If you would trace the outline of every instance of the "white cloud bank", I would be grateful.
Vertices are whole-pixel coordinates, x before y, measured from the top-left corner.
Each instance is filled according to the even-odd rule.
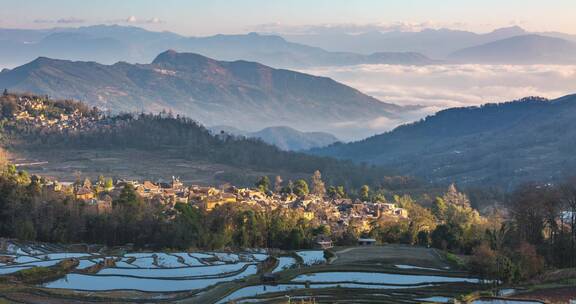
[[[475,105],[513,100],[528,96],[540,96],[548,98],[555,98],[569,94],[576,93],[576,66],[546,65],[486,65],[468,64],[466,65],[440,65],[418,66],[383,65],[364,65],[341,67],[324,67],[304,71],[316,75],[327,76],[356,88],[383,101],[404,105],[421,105],[427,107],[429,112],[434,112],[441,109],[452,107]]]
[[[466,65],[440,65],[418,66],[383,65],[364,65],[340,67],[326,67],[310,69],[303,71],[314,75],[327,76],[358,89],[383,101],[403,105],[421,105],[425,108],[399,120],[393,120],[385,118],[361,122],[349,122],[350,126],[364,128],[373,134],[392,129],[400,124],[416,120],[446,108],[477,105],[514,100],[529,96],[540,96],[552,99],[566,95],[576,93],[576,66],[542,65],[483,65],[470,64]],[[335,127],[346,128],[345,123]],[[345,140],[357,136],[344,136]]]

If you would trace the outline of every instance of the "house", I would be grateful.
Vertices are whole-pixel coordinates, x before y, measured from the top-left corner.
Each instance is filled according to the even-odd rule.
[[[171,188],[175,190],[182,190],[184,187],[183,183],[181,182],[179,177],[174,177],[173,175],[172,179]]]
[[[27,111],[23,111],[19,113],[14,115],[17,121],[18,120],[27,120],[31,118],[31,117]]]
[[[303,218],[307,220],[313,220],[315,217],[315,213],[310,211],[304,211],[303,214]]]
[[[394,211],[394,215],[401,218],[408,218],[408,211],[406,209],[402,208],[396,208]]]
[[[144,184],[143,182],[142,186],[145,192],[158,193],[159,193],[160,189],[160,187],[149,181],[144,181]]]
[[[112,199],[109,195],[105,195],[102,200],[98,200],[97,203],[97,214],[106,214],[111,212],[112,210]]]
[[[79,200],[86,200],[84,201],[90,200],[94,198],[94,195],[91,189],[90,189],[83,187],[76,191],[75,196],[76,199]]]
[[[222,194],[206,197],[206,198],[202,200],[201,205],[206,211],[211,211],[218,206],[230,203],[236,203],[237,199],[235,195],[228,193],[220,193]]]
[[[316,249],[328,249],[333,247],[333,243],[330,237],[323,235],[320,235],[316,236],[313,242],[313,247]]]
[[[376,244],[376,240],[372,238],[359,238],[357,242],[358,244],[358,246],[374,246]]]
[[[219,190],[213,187],[204,187],[193,186],[190,190],[190,200],[197,201],[202,201],[211,196],[216,196],[219,192]]]

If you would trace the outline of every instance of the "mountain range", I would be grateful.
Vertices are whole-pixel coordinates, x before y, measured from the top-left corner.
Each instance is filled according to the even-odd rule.
[[[253,33],[233,35],[218,35],[202,37],[189,37],[169,32],[156,32],[130,26],[108,25],[97,25],[74,28],[57,28],[41,30],[0,29],[0,67],[15,67],[40,57],[46,57],[68,60],[93,61],[105,64],[111,64],[121,61],[132,63],[146,63],[152,61],[157,54],[168,49],[199,54],[219,60],[231,61],[240,60],[254,61],[278,68],[301,69],[323,66],[340,66],[364,64],[384,64],[419,65],[461,62],[516,63],[514,56],[527,45],[536,49],[531,52],[521,52],[523,63],[573,63],[574,53],[569,45],[576,42],[576,35],[553,32],[533,33],[516,26],[497,29],[491,32],[482,34],[460,30],[442,29],[425,29],[417,32],[405,31],[392,31],[384,32],[376,30],[357,33],[335,30],[296,34],[265,34]],[[499,60],[485,60],[492,57]],[[549,59],[560,56],[557,60]]]
[[[448,58],[452,61],[471,63],[510,64],[531,64],[535,63],[544,64],[576,64],[576,42],[572,42],[559,38],[536,35],[522,35],[492,42],[485,44],[464,49],[451,54]]]
[[[290,127],[282,126],[270,127],[254,132],[249,132],[241,130],[237,128],[226,126],[214,126],[209,128],[215,134],[225,133],[231,135],[240,136],[250,138],[257,138],[267,143],[286,151],[295,151],[308,150],[314,148],[324,147],[339,141],[334,135],[324,132],[302,132]]]
[[[375,30],[360,33],[343,31],[322,31],[300,34],[282,34],[285,38],[291,41],[321,48],[332,51],[340,51],[362,53],[371,53],[376,51],[387,52],[409,51],[423,54],[431,58],[443,60],[448,59],[451,54],[467,48],[475,47],[519,36],[534,35],[558,38],[567,41],[576,42],[576,35],[572,35],[555,32],[531,33],[518,26],[497,29],[491,32],[482,34],[467,31],[446,29],[426,29],[419,31],[391,31],[383,32]]]
[[[186,115],[206,125],[227,125],[244,129],[259,129],[275,125],[292,126],[304,131],[321,131],[333,133],[342,138],[358,138],[374,133],[363,124],[373,119],[400,119],[403,114],[416,109],[383,102],[331,79],[280,69],[275,69],[255,62],[241,61],[227,62],[214,60],[197,54],[166,51],[157,56],[151,64],[132,64],[121,62],[111,65],[105,65],[93,62],[81,62],[40,58],[12,70],[5,70],[0,73],[0,88],[44,94],[57,98],[77,99],[113,112],[130,111],[158,112],[164,110]]]
[[[576,168],[576,161],[573,156],[576,146],[576,94],[553,100],[538,98],[526,98],[518,101],[474,107],[456,108],[441,111],[418,122],[398,127],[390,132],[368,138],[361,141],[346,144],[338,143],[325,148],[311,150],[312,154],[334,157],[379,165],[407,174],[424,178],[431,182],[447,183],[454,182],[471,185],[493,185],[511,189],[520,183],[532,181],[553,181],[563,177],[574,175]]]
[[[374,52],[368,55],[345,52],[330,52],[319,48],[286,41],[283,37],[253,33],[241,35],[218,35],[206,37],[187,37],[169,32],[153,32],[136,27],[99,25],[75,28],[58,28],[46,30],[22,30],[0,29],[0,66],[11,67],[20,65],[39,57],[46,57],[71,60],[94,61],[107,64],[123,61],[134,63],[143,63],[152,61],[155,56],[166,49],[172,49],[184,52],[192,52],[220,60],[251,60],[276,67],[293,68],[302,68],[314,66],[331,66],[380,63],[387,64],[427,64],[435,62],[421,54],[410,52]]]

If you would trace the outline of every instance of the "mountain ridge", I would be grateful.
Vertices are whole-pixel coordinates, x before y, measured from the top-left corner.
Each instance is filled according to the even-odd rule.
[[[151,64],[130,64],[122,61],[109,66],[93,62],[60,60],[41,57],[25,65],[0,73],[0,87],[18,91],[27,91],[62,98],[78,99],[99,107],[116,112],[127,111],[159,112],[165,110],[187,115],[207,125],[229,125],[242,128],[259,129],[274,125],[287,125],[307,131],[331,131],[346,135],[357,133],[355,137],[374,132],[367,129],[337,127],[340,122],[361,121],[383,117],[395,119],[410,109],[389,103],[385,103],[331,79],[283,69],[275,69],[255,62],[241,61],[228,62],[215,60],[198,54],[180,53],[170,50],[159,54]]]
[[[487,104],[482,106],[447,109],[414,123],[401,126],[392,131],[347,144],[338,143],[325,148],[315,149],[309,152],[316,155],[328,156],[380,165],[410,175],[418,176],[435,183],[446,183],[455,182],[472,185],[495,185],[510,189],[523,182],[537,181],[551,182],[571,174],[572,170],[576,169],[576,163],[570,156],[569,152],[576,147],[576,123],[573,118],[576,113],[576,95],[569,95],[553,100],[533,97],[517,101],[498,104]]]
[[[41,56],[63,59],[86,61],[92,60],[105,64],[112,64],[119,61],[134,63],[150,62],[157,54],[167,49],[197,53],[217,59],[229,61],[240,60],[257,61],[274,67],[291,68],[303,68],[317,66],[366,64],[371,63],[394,64],[429,64],[435,62],[421,54],[396,52],[367,55],[348,52],[331,52],[318,48],[287,41],[279,36],[251,33],[239,35],[217,35],[202,37],[188,37],[169,32],[155,32],[136,27],[112,25],[93,26],[73,28],[56,28],[48,30],[12,30],[0,29],[0,39],[4,46],[0,51],[0,65],[17,66]]]
[[[284,126],[274,126],[265,128],[258,131],[251,132],[240,130],[240,129],[228,126],[213,126],[208,128],[217,134],[223,132],[232,135],[260,139],[269,144],[271,144],[285,151],[300,151],[327,146],[338,141],[340,140],[333,135],[325,132],[302,132],[290,127]]]
[[[504,63],[513,64],[571,64],[576,63],[576,44],[564,39],[532,34],[527,35],[516,36],[460,50],[450,55],[449,59],[461,62],[474,63],[485,63],[500,64]]]

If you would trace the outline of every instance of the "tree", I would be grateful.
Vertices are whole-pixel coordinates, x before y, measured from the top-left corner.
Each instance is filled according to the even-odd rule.
[[[261,176],[255,184],[255,185],[259,190],[260,191],[264,193],[268,192],[270,188],[270,180],[268,176]]]
[[[469,267],[472,272],[478,274],[481,278],[485,279],[490,278],[494,278],[497,272],[497,256],[496,252],[491,249],[487,244],[482,244],[473,249],[473,254],[468,264]]]
[[[9,163],[8,158],[8,154],[1,146],[0,148],[0,172],[1,170],[2,172]]]
[[[448,249],[453,249],[458,247],[458,242],[460,231],[455,227],[446,225],[438,225],[432,232],[430,236],[432,245],[433,247],[445,250]]]
[[[289,248],[292,249],[302,248],[305,239],[303,230],[300,228],[294,228],[290,231],[287,242],[289,244]]]
[[[370,199],[370,189],[368,185],[363,185],[360,189],[360,199],[364,201],[369,201]]]
[[[7,100],[3,100],[2,103],[2,115],[5,117],[10,117],[14,115],[18,109],[18,106],[15,100],[8,98]]]
[[[109,191],[110,190],[114,187],[112,178],[107,178],[105,181],[104,186],[105,190]]]
[[[122,190],[118,198],[113,202],[114,206],[123,207],[136,207],[142,204],[142,200],[140,196],[136,193],[134,186],[131,184],[126,184]]]
[[[99,175],[97,182],[97,185],[100,186],[104,186],[105,182],[105,179],[103,175]]]
[[[520,276],[522,280],[527,280],[541,273],[544,269],[544,261],[543,257],[538,254],[534,246],[526,242],[522,242],[517,250],[518,260],[518,271]]]
[[[286,186],[282,188],[281,193],[286,194],[293,194],[294,192],[294,185],[292,181],[293,180],[289,180]]]
[[[83,188],[90,189],[92,188],[92,183],[89,178],[85,178],[85,179],[82,185]]]
[[[337,187],[333,186],[329,186],[328,190],[327,191],[327,195],[332,199],[341,199],[346,197],[346,194],[343,186],[339,186]]]
[[[451,205],[466,206],[470,207],[470,202],[468,198],[465,194],[458,192],[457,188],[456,188],[455,184],[451,184],[448,189],[447,193],[442,197],[443,201],[448,205],[453,204]]]
[[[322,180],[322,178],[321,174],[319,170],[316,170],[313,175],[311,179],[312,185],[312,193],[320,197],[321,197],[325,196],[326,192],[325,184]]]
[[[420,231],[417,236],[417,244],[421,246],[428,246],[429,244],[429,233],[426,231]]]
[[[294,194],[295,194],[300,197],[303,197],[308,195],[309,193],[309,189],[308,184],[305,180],[301,179],[298,179],[294,185],[294,190],[293,188]]]
[[[436,218],[442,222],[446,221],[446,213],[447,207],[446,203],[443,198],[439,197],[437,197],[432,206],[432,212]]]
[[[34,241],[36,238],[36,230],[35,230],[33,222],[29,220],[24,220],[26,221],[20,221],[17,223],[16,230],[16,237],[19,239],[23,240]]]
[[[280,193],[282,190],[282,185],[283,181],[281,177],[279,175],[275,177],[274,190],[276,193]]]

